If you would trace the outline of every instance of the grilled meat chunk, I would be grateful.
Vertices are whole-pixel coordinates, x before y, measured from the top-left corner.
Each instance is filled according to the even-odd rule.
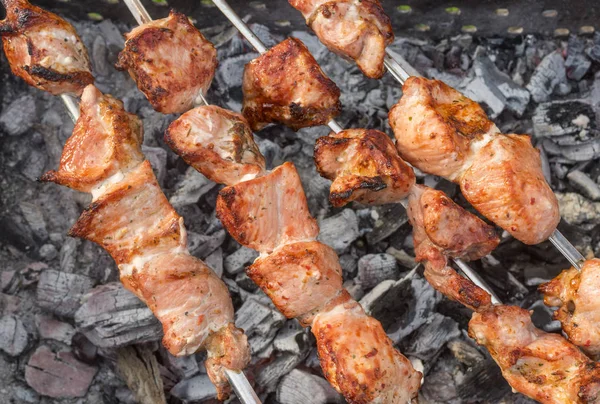
[[[243,180],[251,179],[265,172],[265,160],[254,141],[252,133],[246,120],[241,115],[216,106],[202,106],[187,112],[172,123],[166,131],[165,140],[168,145],[190,165],[215,182],[230,185],[234,185]]]
[[[543,176],[539,151],[533,147],[527,135],[511,135],[495,136],[489,143],[474,152],[471,165],[462,175],[459,183],[464,197],[483,215],[507,231],[514,237],[526,244],[537,244],[547,239],[556,228],[560,220],[560,214],[557,199]]]
[[[143,127],[141,121],[136,115],[128,113],[124,110],[122,102],[109,96],[104,96],[95,86],[88,86],[82,94],[80,106],[81,115],[75,125],[73,135],[67,140],[62,154],[58,171],[50,171],[42,176],[41,180],[54,182],[84,192],[98,193],[96,189],[113,181],[117,181],[123,178],[124,173],[139,165],[145,159],[140,149],[143,137]]]
[[[220,191],[216,207],[218,216],[233,238],[243,245],[263,253],[271,253],[277,248],[286,244],[316,239],[319,231],[316,221],[310,214],[302,185],[295,167],[292,163],[286,162],[266,175],[225,188]]]
[[[402,404],[409,403],[416,399],[422,376],[420,372],[414,370],[409,360],[396,351],[379,322],[366,314],[358,303],[351,300],[339,304],[330,310],[317,314],[312,325],[312,331],[316,338],[318,353],[325,376],[338,391],[343,392],[349,403],[386,403]]]
[[[490,120],[478,104],[440,81],[411,76],[403,86],[403,97],[389,112],[389,119],[396,138],[396,146],[401,157],[411,164],[424,172],[452,179],[459,174],[471,153],[471,143],[488,135],[500,132]]]
[[[457,274],[452,268],[448,267],[448,257],[461,258],[472,260],[481,258],[488,254],[498,245],[500,240],[493,227],[487,224],[455,203],[442,192],[423,186],[417,185],[413,189],[409,198],[408,212],[409,220],[413,228],[413,238],[417,262],[424,262],[426,279],[439,291],[449,298],[457,301],[475,310],[491,305],[491,298],[489,294],[475,285],[469,280]]]
[[[289,0],[290,4],[303,13],[307,25],[311,27],[322,43],[335,53],[355,61],[365,75],[372,78],[382,78],[384,71],[384,64],[385,48],[393,42],[394,36],[390,20],[378,0],[344,0],[340,1],[314,0]]]
[[[481,345],[485,346],[501,369],[505,378],[514,389],[542,403],[553,404],[580,403],[600,403],[600,364],[593,362],[574,346],[558,334],[549,334],[535,328],[527,311],[519,307],[498,305],[474,314],[469,324],[469,335]]]
[[[571,342],[580,347],[588,354],[597,358],[600,354],[600,311],[598,307],[600,288],[600,259],[595,258],[584,262],[581,271],[574,268],[564,271],[554,279],[540,286],[540,292],[544,294],[544,301],[549,306],[559,307],[554,314],[554,318],[560,321],[563,329]]]
[[[397,203],[407,196],[411,188],[415,183],[415,176],[413,171],[398,155],[393,143],[385,133],[376,130],[358,129],[351,129],[317,139],[314,155],[315,162],[320,175],[333,181],[331,186],[329,200],[336,207],[342,206],[352,201],[372,205],[376,204]]]
[[[341,112],[340,90],[323,72],[304,44],[296,38],[288,38],[246,65],[243,80],[243,114],[247,119],[253,130],[258,130],[270,123],[280,123],[288,126],[295,130],[306,127],[324,125]]]
[[[94,81],[91,71],[91,67],[86,48],[71,24],[57,15],[46,11],[31,4],[26,0],[3,0],[7,13],[6,20],[0,21],[0,36],[2,37],[5,53],[14,74],[22,78],[30,85],[55,95],[64,94],[80,95],[85,87]]]
[[[165,347],[175,356],[194,354],[200,347],[208,350],[207,371],[217,388],[219,398],[224,399],[229,395],[230,389],[224,372],[225,368],[239,371],[250,361],[249,348],[245,335],[233,326],[233,306],[226,286],[203,262],[189,254],[183,220],[169,203],[159,186],[149,162],[145,161],[141,152],[142,128],[138,118],[125,112],[122,103],[102,94],[94,86],[88,86],[83,93],[80,118],[63,154],[59,171],[46,174],[42,179],[66,185],[72,188],[94,193],[94,201],[84,212],[71,230],[71,234],[97,243],[107,250],[119,266],[121,280],[126,287],[147,304],[163,325]]]
[[[121,70],[127,70],[152,105],[154,109],[165,114],[182,113],[201,103],[201,98],[210,86],[218,64],[216,48],[192,24],[184,14],[172,11],[168,17],[139,26],[126,35],[125,49],[120,53],[116,67]]]

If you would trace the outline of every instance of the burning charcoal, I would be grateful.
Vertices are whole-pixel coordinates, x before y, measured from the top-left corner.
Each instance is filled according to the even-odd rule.
[[[312,403],[316,404],[337,403],[345,403],[343,397],[333,389],[329,383],[323,378],[300,370],[294,369],[281,380],[277,389],[277,401],[282,404],[303,404]]]
[[[578,81],[582,79],[589,69],[591,65],[591,62],[584,52],[585,44],[585,40],[575,35],[571,35],[569,38],[567,48],[567,57],[565,62],[567,78]]]
[[[166,150],[162,148],[158,147],[153,147],[142,145],[142,151],[145,156],[150,162],[159,184],[163,185],[166,174],[167,154]]]
[[[460,337],[461,334],[458,328],[458,324],[453,320],[438,313],[434,313],[425,325],[419,328],[412,337],[405,351],[405,354],[415,356],[425,361],[428,361],[435,357],[448,341]]]
[[[45,270],[40,277],[37,288],[37,299],[40,306],[49,310],[57,315],[71,317],[81,305],[80,301],[84,293],[91,289],[94,285],[94,281],[86,276],[52,270]]]
[[[216,185],[216,184],[208,179],[203,175],[191,167],[188,167],[184,176],[177,186],[175,191],[170,199],[170,203],[177,209],[186,205],[197,203],[201,197]]]
[[[264,392],[273,392],[277,389],[277,384],[280,378],[292,371],[295,367],[303,361],[307,353],[304,355],[300,356],[288,353],[283,353],[274,360],[258,371],[256,375],[256,383],[263,388]]]
[[[222,277],[223,271],[223,252],[221,248],[218,248],[210,254],[204,261],[215,273],[218,277]]]
[[[549,137],[578,134],[583,131],[596,128],[594,108],[588,102],[577,100],[566,100],[564,101],[556,101],[548,103],[541,103],[536,109],[532,118],[534,133],[536,137]]]
[[[77,360],[69,350],[65,351],[54,352],[48,347],[42,344],[34,353],[30,358],[25,370],[25,378],[28,384],[37,392],[42,395],[57,398],[68,398],[83,397],[86,393],[98,369],[95,367],[87,365]]]
[[[385,205],[374,207],[371,214],[375,221],[373,229],[366,237],[367,241],[370,245],[374,245],[390,236],[408,221],[406,210],[399,204],[389,204]]]
[[[47,230],[46,225],[41,208],[36,204],[29,202],[21,202],[19,205],[22,214],[31,229],[33,234],[38,240],[43,241],[47,240],[49,236]]]
[[[278,333],[273,342],[274,348],[280,352],[287,352],[299,355],[309,347],[309,339],[305,330],[300,325],[297,320],[288,320],[283,328]]]
[[[557,193],[556,194],[559,204],[561,216],[565,221],[572,225],[591,224],[600,224],[600,202],[593,202],[576,193]]]
[[[31,95],[26,95],[12,101],[2,112],[0,115],[0,127],[4,129],[5,133],[11,136],[15,136],[20,135],[26,132],[34,125],[37,120],[37,110],[35,100]]]
[[[250,341],[252,353],[256,353],[265,348],[273,339],[284,323],[285,317],[275,309],[261,303],[252,296],[247,299],[239,310],[235,314],[235,322],[236,326],[244,330]],[[251,342],[254,336],[261,337],[254,339],[254,344]]]
[[[256,251],[243,246],[236,251],[225,258],[224,263],[224,268],[227,274],[232,275],[239,273],[244,271],[245,267],[256,259],[259,255]]]
[[[56,248],[53,244],[45,244],[40,247],[39,253],[41,258],[46,261],[51,261],[57,257],[58,256],[58,252]]]
[[[458,397],[466,402],[499,402],[504,396],[510,392],[510,387],[503,377],[500,369],[492,359],[488,359],[480,362],[467,370],[465,377],[461,379],[457,386]]]
[[[84,298],[84,302],[80,309],[75,313],[75,321],[77,330],[81,332],[95,345],[102,348],[118,347],[134,343],[159,340],[162,336],[162,327],[147,306],[119,283],[114,282],[94,288]]]
[[[358,219],[355,212],[350,209],[345,209],[338,214],[322,220],[319,224],[320,228],[320,233],[318,237],[319,241],[330,246],[339,254],[345,252],[349,245],[359,237]]]
[[[171,389],[170,394],[177,398],[186,402],[192,401],[193,402],[200,401],[216,397],[216,390],[207,375],[203,374],[204,375],[198,375],[191,378],[182,380]]]
[[[27,346],[29,340],[27,332],[22,321],[17,317],[13,315],[7,315],[0,318],[0,350],[11,356],[18,356],[24,351]]]
[[[64,343],[67,345],[71,345],[72,338],[75,334],[75,329],[70,324],[59,321],[49,316],[40,315],[36,317],[36,321],[41,340],[42,339],[53,339]]]
[[[574,170],[567,175],[567,178],[572,186],[579,191],[585,196],[590,199],[594,201],[600,201],[600,188],[597,183],[593,180],[586,174],[578,170]]]
[[[473,344],[466,341],[460,338],[456,338],[448,342],[447,346],[450,350],[455,358],[460,362],[470,367],[475,365],[484,359],[484,357],[481,353]]]
[[[221,229],[210,235],[199,234],[191,231],[188,232],[188,247],[191,254],[200,258],[204,259],[222,245],[226,237],[226,231]]]
[[[367,290],[374,287],[383,281],[391,279],[395,280],[399,277],[399,272],[395,258],[391,255],[381,253],[383,254],[368,254],[360,258],[358,262],[358,268],[357,283]]]
[[[554,51],[545,57],[539,65],[537,66],[526,87],[530,92],[534,101],[539,102],[537,103],[548,101],[550,96],[558,85],[566,81],[566,77],[565,62],[560,52],[561,51]]]

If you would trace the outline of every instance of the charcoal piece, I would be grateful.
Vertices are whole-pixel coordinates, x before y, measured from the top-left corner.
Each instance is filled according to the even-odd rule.
[[[21,403],[38,404],[40,401],[40,396],[33,390],[27,386],[18,382],[11,385],[12,394],[17,403]]]
[[[285,317],[275,309],[259,302],[255,297],[251,296],[245,300],[241,308],[235,314],[235,322],[236,326],[244,330],[250,341],[251,349],[253,353],[259,352],[269,344],[283,325],[285,321]]]
[[[259,287],[251,280],[245,272],[241,272],[236,275],[235,280],[238,285],[245,290],[252,293],[258,291]]]
[[[204,259],[222,245],[225,240],[226,234],[225,230],[221,229],[210,235],[200,234],[190,231],[188,233],[188,248],[191,254],[200,258]]]
[[[72,341],[72,347],[74,356],[78,359],[86,363],[91,364],[96,363],[96,359],[98,351],[98,348],[86,337],[82,333],[78,333],[73,336]]]
[[[153,315],[149,308],[134,295],[128,291],[119,283],[114,282],[94,288],[84,298],[84,302],[80,309],[75,313],[75,322],[77,330],[82,333],[95,345],[102,348],[120,347],[134,343],[159,340],[162,336],[162,328],[160,323]]]
[[[107,44],[102,36],[97,36],[94,40],[91,51],[91,59],[94,71],[97,75],[101,76],[105,76],[109,75],[111,67],[107,59],[108,50],[107,49]]]
[[[500,369],[496,363],[490,358],[489,358],[467,369],[465,376],[457,384],[457,389],[458,397],[466,402],[499,402],[505,396],[510,393],[511,388],[503,377]]]
[[[273,342],[273,345],[276,350],[280,352],[287,352],[298,355],[303,354],[309,346],[309,338],[305,329],[303,329],[296,319],[286,321],[285,325],[278,333]]]
[[[277,389],[277,401],[282,404],[305,404],[309,403],[314,404],[338,403],[340,404],[345,402],[342,396],[334,390],[332,386],[323,378],[297,369],[294,369],[281,380]]]
[[[37,240],[41,241],[45,241],[49,238],[48,232],[46,227],[46,223],[40,206],[34,203],[22,201],[19,205],[23,217],[28,224],[31,230],[33,235]]]
[[[404,208],[401,204],[397,203],[395,204],[390,204],[373,207],[372,214],[376,217],[372,232],[367,233],[366,240],[370,245],[374,245],[385,239],[391,235],[408,221],[408,217]]]
[[[349,254],[342,254],[339,258],[340,265],[343,271],[344,278],[354,277],[358,268],[358,261],[353,255]]]
[[[566,82],[566,76],[565,61],[559,50],[557,50],[546,56],[536,68],[526,87],[530,92],[533,99],[538,103],[548,101],[551,95],[559,84]]]
[[[266,165],[268,167],[276,167],[283,163],[283,152],[280,146],[276,143],[269,139],[265,138],[257,139],[257,143],[259,147],[260,153],[264,156]]]
[[[372,288],[386,280],[397,280],[399,276],[399,270],[395,259],[392,255],[382,253],[380,254],[368,254],[360,258],[358,262],[358,273],[356,279],[357,283],[367,290]]]
[[[160,147],[153,147],[142,145],[142,152],[146,158],[150,161],[151,164],[156,177],[160,185],[164,184],[167,168],[166,169],[167,159],[167,151]]]
[[[66,345],[70,345],[73,337],[76,331],[70,324],[59,321],[49,316],[41,315],[37,315],[36,320],[37,326],[41,339],[51,339],[65,343]]]
[[[46,261],[51,261],[57,257],[58,256],[58,252],[56,248],[53,244],[45,244],[40,247],[39,253],[41,258]]]
[[[462,363],[469,367],[474,366],[480,361],[484,360],[484,357],[478,349],[471,343],[460,338],[456,338],[448,342],[447,346],[457,360]]]
[[[589,103],[583,100],[563,100],[539,104],[536,109],[532,118],[534,135],[538,137],[551,137],[577,134],[584,130],[594,129],[597,127],[594,109]]]
[[[161,347],[159,351],[162,359],[161,362],[172,372],[180,378],[189,378],[193,376],[198,373],[200,369],[196,357],[193,355],[176,357],[171,354],[165,349]]]
[[[204,261],[215,273],[218,277],[222,277],[223,271],[223,253],[222,248],[217,248],[204,259]]]
[[[170,394],[177,398],[186,402],[193,402],[200,401],[216,397],[216,389],[210,380],[207,375],[202,374],[187,379],[183,379],[170,390]]]
[[[34,97],[30,95],[25,95],[14,100],[4,109],[0,115],[0,127],[4,129],[4,132],[11,136],[15,136],[20,135],[28,131],[37,121],[37,110]]]
[[[123,378],[130,389],[133,392],[137,402],[141,404],[166,404],[166,400],[162,380],[160,373],[158,362],[152,351],[146,346],[138,345],[118,349],[116,362],[119,373]]]
[[[292,371],[293,369],[305,359],[307,352],[303,355],[297,355],[289,353],[284,353],[280,355],[261,369],[260,369],[256,375],[256,383],[261,386],[263,391],[268,392],[273,392],[277,389],[277,385],[280,378]]]
[[[561,216],[565,221],[572,225],[591,224],[595,225],[600,224],[600,202],[592,202],[581,195],[576,193],[561,193],[557,192],[556,195],[559,205]]]
[[[7,315],[0,318],[0,350],[11,356],[18,356],[24,351],[28,344],[29,338],[23,322],[17,316],[11,315]]]
[[[587,55],[593,60],[597,62],[600,62],[600,32],[598,31],[594,32],[593,46],[586,51]]]
[[[567,57],[565,61],[566,73],[568,78],[577,81],[581,80],[585,75],[591,66],[591,60],[584,54],[585,44],[585,40],[575,35],[570,35],[567,46]]]
[[[348,280],[343,283],[343,288],[347,290],[350,295],[354,300],[358,301],[364,297],[365,295],[365,291],[361,285],[356,283],[354,278],[350,280]],[[385,285],[385,281],[381,283]]]
[[[225,258],[224,263],[224,268],[226,273],[230,275],[237,274],[244,271],[245,267],[253,262],[257,258],[259,254],[254,250],[243,246],[236,251]]]
[[[42,395],[54,398],[70,398],[83,397],[86,393],[98,369],[94,366],[91,366],[77,360],[69,350],[65,351],[54,352],[47,346],[41,345],[30,358],[25,369],[25,378],[28,384],[37,392]]]
[[[80,306],[83,294],[92,288],[94,284],[93,280],[86,276],[70,273],[61,272],[54,270],[46,270],[41,273],[37,288],[37,299],[40,306],[60,316],[72,317]]]
[[[60,267],[61,271],[67,273],[71,273],[75,272],[75,268],[77,264],[77,255],[79,246],[82,244],[82,240],[80,239],[68,237],[63,243],[60,252]]]
[[[550,140],[545,138],[543,144],[545,150],[551,155],[561,156],[573,162],[585,162],[597,159],[600,157],[600,137],[586,142],[570,145],[559,146]]]
[[[21,162],[20,167],[20,171],[25,177],[31,181],[37,181],[44,172],[47,165],[48,160],[48,156],[46,152],[36,147],[30,150],[28,156]]]
[[[406,268],[414,268],[417,264],[415,260],[415,257],[410,255],[403,250],[399,250],[393,247],[389,247],[386,251],[386,253],[392,255],[397,261],[400,265]]]
[[[435,313],[428,319],[426,324],[418,329],[411,337],[404,352],[405,354],[417,357],[425,361],[433,359],[444,347],[447,342],[461,335],[456,322],[450,318],[437,313]]]
[[[341,212],[333,216],[324,219],[319,223],[320,229],[318,240],[334,249],[339,254],[345,252],[349,245],[359,237],[359,232],[358,219],[355,212],[350,209],[345,209]]]
[[[188,167],[185,174],[181,180],[177,185],[174,194],[170,197],[170,202],[176,209],[188,205],[197,203],[203,195],[217,185],[192,167]]]
[[[431,402],[442,403],[448,403],[457,398],[456,384],[455,386],[453,375],[450,370],[438,370],[429,372],[426,377],[426,383],[423,385],[421,393]]]
[[[581,171],[577,170],[572,170],[567,176],[569,183],[577,190],[581,192],[584,196],[593,201],[600,201],[600,186],[586,174]]]
[[[0,313],[6,314],[17,313],[21,304],[21,300],[19,297],[7,294],[0,293]]]

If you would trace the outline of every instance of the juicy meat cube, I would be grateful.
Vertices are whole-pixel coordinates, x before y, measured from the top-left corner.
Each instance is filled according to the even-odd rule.
[[[136,115],[128,113],[123,109],[123,103],[108,95],[103,95],[95,86],[89,85],[83,93],[80,105],[80,117],[77,121],[72,136],[67,140],[62,154],[58,171],[50,171],[41,177],[41,181],[51,181],[84,192],[90,192],[101,185],[115,174],[120,174],[137,166],[145,159],[141,151],[141,145],[143,137],[143,127],[141,121]]]
[[[549,334],[538,329],[533,325],[528,311],[518,307],[497,305],[474,315],[469,324],[469,335],[481,345],[485,346],[501,369],[504,377],[515,390],[542,403],[554,404],[575,403],[597,403],[600,399],[600,364],[593,362],[574,346],[558,334]]]
[[[91,66],[86,48],[72,25],[57,15],[46,11],[29,3],[25,0],[2,0],[7,12],[7,19],[0,21],[0,35],[3,41],[5,53],[14,74],[22,78],[30,85],[55,95],[64,94],[80,95],[85,87],[94,81],[91,71]]]
[[[316,143],[314,157],[317,168],[321,175],[333,181],[331,186],[329,199],[334,206],[339,207],[353,201],[371,205],[391,203],[397,203],[407,196],[411,188],[415,183],[415,177],[413,169],[404,162],[398,155],[393,143],[385,133],[376,130],[358,129],[350,129],[336,134],[332,133],[328,136],[319,138]]]
[[[317,238],[319,230],[316,220],[310,215],[304,191],[298,174],[295,167],[292,163],[286,162],[266,175],[225,188],[220,191],[216,206],[217,214],[225,227],[234,239],[243,245],[263,253],[270,253],[278,247],[283,245],[301,241],[311,241]]]
[[[185,231],[182,227],[183,220],[172,207],[163,193],[154,175],[150,164],[147,160],[128,173],[123,180],[112,186],[85,210],[70,232],[71,236],[84,238],[98,244],[110,253],[118,265],[130,262],[135,256],[154,254],[178,247],[186,248]]]
[[[165,135],[165,142],[190,165],[215,182],[230,185],[234,185],[245,179],[253,178],[265,172],[265,160],[253,139],[253,135],[245,118],[241,115],[216,106],[201,106],[185,113],[170,125]]]
[[[280,123],[288,126],[295,130],[306,127],[324,125],[341,112],[340,91],[333,81],[326,77],[314,58],[304,44],[296,38],[288,38],[246,65],[243,80],[243,114],[248,120],[253,130],[258,130],[270,123]]]
[[[600,353],[600,311],[598,306],[600,302],[599,296],[600,292],[600,259],[595,258],[584,262],[581,272],[574,268],[564,271],[554,279],[540,286],[540,292],[544,294],[544,300],[547,305],[558,307],[553,317],[561,322],[563,330],[571,342],[580,347],[588,354],[597,357]]]
[[[205,94],[210,86],[218,64],[216,48],[191,23],[186,15],[172,11],[168,17],[139,26],[126,35],[125,49],[119,55],[117,69],[127,70],[152,105],[154,109],[165,114],[185,112],[201,102],[200,96]]]
[[[331,51],[355,61],[365,75],[372,78],[382,78],[384,71],[384,64],[385,48],[394,41],[394,36],[390,19],[385,13],[378,0],[304,1],[290,0],[291,5],[302,11],[307,23],[321,40]]]
[[[409,403],[417,397],[422,375],[412,367],[411,362],[395,349],[383,329],[380,322],[366,314],[357,302],[351,300],[336,306],[330,310],[317,314],[312,325],[312,331],[316,338],[319,358],[325,376],[335,389],[343,394],[349,403]]]
[[[527,135],[511,135],[495,136],[490,142],[474,153],[471,166],[463,173],[459,183],[464,197],[483,215],[507,231],[514,237],[526,244],[537,244],[547,239],[556,228],[560,220],[560,215],[557,199],[543,176],[539,151],[533,147]]]
[[[260,257],[247,270],[248,275],[271,299],[277,308],[288,318],[296,318],[319,309],[336,296],[342,289],[342,272],[337,255],[333,249],[317,241],[309,241],[284,245],[266,257]]]
[[[486,135],[497,133],[498,129],[487,117],[483,109],[475,102],[440,81],[415,77],[411,77],[404,83],[402,99],[389,111],[389,119],[396,138],[396,146],[402,158],[422,171],[452,179],[459,173],[471,153],[471,145],[473,141],[480,140]]]
[[[500,240],[493,227],[488,225],[476,216],[464,210],[441,191],[422,186],[415,186],[409,198],[408,212],[409,220],[413,228],[413,238],[417,262],[425,262],[425,276],[432,286],[449,298],[459,302],[475,310],[488,306],[492,303],[490,295],[467,279],[457,274],[453,269],[448,266],[448,257],[461,258],[472,260],[482,258],[488,254],[498,245]]]

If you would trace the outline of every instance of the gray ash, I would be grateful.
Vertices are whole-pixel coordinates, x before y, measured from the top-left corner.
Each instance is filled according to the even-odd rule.
[[[165,391],[167,402],[212,402],[215,392],[202,365],[203,353],[187,358],[173,358],[160,346],[161,328],[148,309],[119,284],[117,269],[110,257],[93,243],[67,238],[66,232],[89,201],[89,197],[55,185],[38,183],[34,180],[45,171],[56,167],[63,146],[73,127],[59,99],[31,88],[11,75],[4,55],[0,57],[0,310],[0,402],[29,403],[134,403],[137,392],[126,386],[137,373],[124,373],[133,357],[160,377],[142,379]],[[391,46],[425,75],[443,80],[483,104],[503,132],[529,133],[542,153],[546,174],[560,201],[563,220],[559,228],[583,253],[598,255],[600,248],[600,136],[600,34],[563,40],[537,36],[507,38],[461,35],[434,41],[403,36]],[[289,159],[298,167],[313,214],[321,221],[322,239],[341,255],[346,287],[384,326],[399,349],[425,368],[425,383],[420,395],[423,403],[531,402],[512,392],[488,354],[465,335],[470,312],[438,295],[413,268],[414,260],[410,225],[401,206],[331,208],[327,201],[329,182],[317,176],[311,156],[315,139],[330,132],[325,126],[295,132],[277,125],[257,133],[257,141],[271,168]],[[257,256],[228,237],[213,212],[219,187],[185,165],[162,141],[163,131],[174,117],[155,113],[130,78],[112,67],[129,26],[107,20],[100,23],[74,22],[90,51],[99,88],[123,100],[128,110],[144,118],[145,135],[144,148],[169,199],[186,219],[192,252],[221,273],[236,303],[238,325],[247,329],[254,359],[247,372],[266,403],[344,402],[322,378],[311,333],[281,316],[242,271]],[[560,331],[535,288],[570,265],[547,243],[528,247],[507,236],[491,257],[472,264],[505,302],[533,310],[535,325],[548,331]],[[305,42],[330,77],[341,87],[345,109],[338,121],[346,127],[370,127],[389,132],[386,112],[401,96],[400,86],[387,74],[382,81],[368,80],[355,67],[329,52],[309,33],[295,30],[292,34]],[[239,111],[241,104],[241,75],[244,63],[257,56],[229,25],[199,24],[218,46],[220,66],[208,101]],[[466,206],[454,185],[435,177],[420,175],[420,180],[444,190]],[[273,45],[285,37],[257,23],[253,27],[265,42]],[[58,389],[55,383],[69,385],[69,389]]]

